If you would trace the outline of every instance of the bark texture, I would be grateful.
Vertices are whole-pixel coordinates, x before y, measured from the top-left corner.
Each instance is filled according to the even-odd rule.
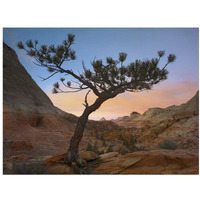
[[[86,124],[88,120],[89,115],[100,107],[102,103],[108,99],[109,98],[103,97],[98,97],[95,102],[91,106],[87,106],[84,111],[82,115],[79,117],[75,130],[74,134],[71,139],[70,144],[70,146],[67,152],[65,159],[65,163],[71,164],[72,162],[76,162],[77,165],[82,166],[82,159],[80,154],[79,153],[79,144],[83,136],[84,130],[86,126]]]

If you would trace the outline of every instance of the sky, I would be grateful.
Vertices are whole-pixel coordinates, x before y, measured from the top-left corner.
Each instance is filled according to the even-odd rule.
[[[4,42],[15,50],[21,63],[36,82],[52,101],[54,105],[67,112],[80,116],[84,109],[83,104],[86,91],[82,91],[79,93],[57,94],[51,94],[52,85],[62,77],[59,75],[55,76],[43,82],[38,76],[46,77],[50,74],[46,70],[33,64],[33,58],[27,56],[25,52],[18,49],[16,45],[18,41],[26,42],[28,39],[38,40],[40,44],[44,44],[48,45],[53,44],[57,45],[61,44],[63,40],[67,38],[68,33],[75,34],[75,43],[71,48],[76,51],[77,60],[73,61],[64,64],[63,67],[67,69],[71,69],[75,72],[82,72],[82,62],[83,60],[87,68],[91,68],[90,62],[95,58],[104,60],[108,57],[118,58],[118,52],[126,52],[128,55],[125,64],[129,64],[137,59],[149,59],[157,57],[157,51],[162,50],[166,50],[166,55],[160,64],[161,69],[166,62],[168,54],[172,53],[177,56],[177,60],[166,68],[169,72],[168,79],[153,87],[152,91],[147,91],[136,93],[129,93],[127,92],[107,101],[96,111],[90,115],[90,119],[98,120],[104,117],[107,119],[114,119],[121,116],[126,116],[135,111],[143,114],[148,108],[157,107],[164,108],[173,105],[179,105],[186,102],[195,95],[199,87],[199,32],[198,28],[3,28],[3,38]],[[95,95],[90,94],[88,98],[90,105],[95,101]],[[73,80],[68,75],[66,80]]]

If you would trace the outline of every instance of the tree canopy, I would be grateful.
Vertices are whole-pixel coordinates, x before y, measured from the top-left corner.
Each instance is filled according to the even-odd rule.
[[[38,49],[38,42],[36,39],[35,41],[29,40],[24,45],[22,42],[18,42],[18,47],[25,50],[28,55],[35,58],[35,64],[46,68],[52,74],[48,77],[42,79],[45,80],[53,76],[58,73],[65,74],[69,74],[77,80],[74,84],[77,86],[72,86],[71,82],[61,78],[60,81],[64,86],[71,89],[71,91],[64,91],[60,88],[60,84],[57,82],[54,84],[53,93],[76,92],[87,89],[89,89],[93,91],[95,95],[100,96],[106,95],[112,97],[117,95],[126,91],[131,92],[146,90],[150,90],[152,86],[168,78],[167,77],[168,72],[165,67],[170,63],[175,61],[176,57],[174,54],[169,54],[167,62],[163,68],[159,68],[158,65],[161,58],[165,55],[165,51],[158,51],[158,58],[154,58],[141,61],[142,60],[136,60],[127,65],[123,65],[127,57],[127,53],[120,52],[117,60],[107,56],[105,63],[101,60],[93,60],[91,63],[93,70],[87,69],[83,61],[82,64],[83,72],[79,74],[75,74],[72,69],[69,69],[66,65],[66,69],[63,64],[65,62],[71,61],[76,59],[75,51],[71,49],[72,44],[74,43],[75,35],[71,34],[68,34],[67,39],[63,41],[63,44],[56,47],[53,45],[48,46],[42,45]]]

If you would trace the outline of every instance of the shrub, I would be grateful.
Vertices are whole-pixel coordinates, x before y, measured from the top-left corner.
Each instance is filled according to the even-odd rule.
[[[101,134],[100,139],[101,140],[104,142],[105,141],[104,138],[104,134]]]
[[[96,152],[98,151],[97,142],[97,141],[96,139],[93,149],[93,151]]]
[[[96,153],[99,155],[104,154],[104,153],[103,149],[102,151],[97,151]]]
[[[99,164],[102,163],[102,159],[100,158],[99,158],[95,161]]]
[[[113,152],[112,146],[109,146],[107,150],[107,153],[112,152]]]
[[[127,151],[129,150],[123,149],[120,151],[121,155],[124,155],[130,152]]]
[[[93,151],[93,150],[92,146],[89,142],[86,149],[86,151]]]
[[[13,174],[47,174],[48,172],[47,166],[44,165],[43,160],[40,160],[42,159],[36,161],[24,160],[19,162],[15,161],[13,163]]]
[[[123,143],[123,144],[128,150],[132,152],[136,150],[136,146],[135,145],[136,143],[136,139],[132,136],[130,140],[125,139],[122,135],[123,134],[120,134],[119,138]]]
[[[104,151],[98,151],[97,142],[96,140],[93,148],[92,146],[89,142],[86,149],[86,151],[92,151],[98,154],[99,155],[104,153]]]
[[[158,146],[162,149],[164,149],[175,150],[177,147],[177,145],[174,140],[164,140],[163,143],[162,143]]]

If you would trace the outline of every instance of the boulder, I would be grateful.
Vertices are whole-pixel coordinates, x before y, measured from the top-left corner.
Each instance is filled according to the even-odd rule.
[[[110,174],[198,174],[199,166],[198,155],[198,151],[180,150],[176,150],[172,151],[168,150],[152,150],[150,151],[144,151],[136,152],[128,154],[121,156],[115,157],[115,159],[107,160],[107,162],[102,162],[94,168],[94,173],[105,174],[103,173]]]
[[[141,114],[137,112],[132,112],[130,115],[130,119],[135,119],[141,116]]]
[[[110,152],[108,153],[102,154],[100,155],[100,159],[104,162],[106,162],[112,160],[113,157],[117,157],[118,156],[118,152]]]
[[[110,174],[117,174],[141,160],[141,157],[134,157],[127,159],[127,158],[123,156],[119,157],[115,157],[117,156],[117,152],[115,155],[113,151],[113,154],[107,155],[102,156],[102,164],[101,164],[93,170],[97,173]]]
[[[64,161],[65,155],[66,157],[66,152],[64,153],[62,153],[58,155],[54,156],[51,157],[46,159],[46,164],[49,165],[49,166],[61,161]]]
[[[95,160],[99,158],[99,155],[92,151],[84,151],[80,152],[80,153],[82,157],[85,161],[90,161]]]

